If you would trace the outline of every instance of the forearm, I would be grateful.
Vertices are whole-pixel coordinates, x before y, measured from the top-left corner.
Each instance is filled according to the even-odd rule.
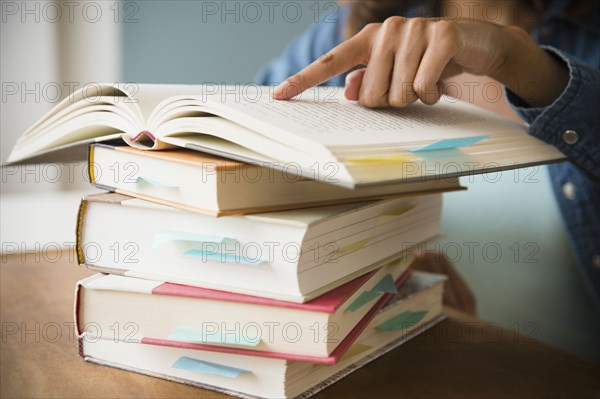
[[[521,28],[511,27],[502,27],[502,44],[499,49],[503,54],[503,62],[490,76],[500,82],[532,107],[544,107],[553,103],[563,92],[569,81],[569,72],[565,63],[557,59],[543,49]]]

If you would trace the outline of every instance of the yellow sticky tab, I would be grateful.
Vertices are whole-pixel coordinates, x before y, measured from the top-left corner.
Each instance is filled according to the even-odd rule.
[[[360,249],[364,247],[370,240],[370,238],[367,238],[347,245],[339,248],[334,252],[339,253],[346,253],[355,251]]]
[[[373,348],[371,346],[358,343],[354,343],[339,360],[339,362],[341,362],[347,359],[349,359],[362,353]]]
[[[390,209],[382,213],[382,215],[387,216],[398,216],[403,214],[415,208],[415,205],[404,205],[399,207]]]
[[[351,164],[389,164],[410,162],[421,158],[416,156],[410,155],[401,155],[396,156],[372,157],[356,158],[348,159],[343,162]]]

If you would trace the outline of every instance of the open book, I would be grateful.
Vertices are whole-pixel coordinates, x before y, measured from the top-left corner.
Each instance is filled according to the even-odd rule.
[[[564,159],[564,155],[555,148],[529,135],[525,126],[505,120],[471,105],[445,96],[435,107],[417,103],[403,109],[368,109],[344,99],[341,88],[336,87],[311,89],[294,100],[285,102],[272,100],[270,86],[134,85],[116,86],[105,84],[88,86],[70,95],[28,130],[19,140],[7,161],[18,162],[72,146],[120,138],[133,147],[152,150],[182,147],[276,168],[291,174],[350,187],[359,185],[397,181],[417,181],[425,178],[448,177],[519,167]]]

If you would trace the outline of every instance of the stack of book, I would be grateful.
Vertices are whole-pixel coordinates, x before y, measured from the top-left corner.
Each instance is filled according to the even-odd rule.
[[[79,210],[76,247],[79,263],[100,272],[77,283],[75,311],[80,356],[89,361],[246,397],[307,397],[394,348],[443,319],[442,302],[443,276],[409,270],[414,249],[439,237],[442,193],[460,189],[459,175],[560,159],[563,154],[527,135],[525,128],[456,102],[427,107],[419,103],[403,111],[367,110],[342,99],[339,93],[308,92],[308,98],[289,103],[271,102],[267,88],[223,88],[196,86],[141,86],[135,94],[114,86],[100,85],[94,91],[76,91],[24,134],[9,159],[16,162],[72,150],[74,145],[89,145],[89,181],[109,192],[83,197]]]
[[[241,395],[272,397],[293,397],[320,389],[368,361],[384,353],[442,319],[442,276],[410,271],[411,250],[439,235],[442,191],[460,189],[456,179],[407,184],[402,194],[379,200],[364,200],[364,196],[389,196],[386,186],[359,197],[360,189],[343,196],[346,190],[315,181],[287,182],[282,173],[190,150],[144,151],[121,145],[93,144],[89,152],[90,169],[100,173],[135,166],[135,173],[108,184],[111,177],[90,175],[91,182],[112,192],[83,197],[79,212],[77,231],[77,252],[80,263],[101,273],[78,282],[76,297],[76,319],[81,354],[86,360]],[[273,181],[257,182],[239,176],[273,175]],[[214,171],[216,181],[200,177],[208,171]],[[420,190],[409,196],[406,190]],[[287,207],[296,209],[270,211]]]

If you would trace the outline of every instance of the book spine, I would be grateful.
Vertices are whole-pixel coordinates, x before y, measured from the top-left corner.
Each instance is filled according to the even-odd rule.
[[[89,181],[91,184],[95,184],[94,155],[95,146],[91,144],[88,148],[88,175]]]
[[[85,337],[85,334],[78,334],[77,337],[77,346],[78,354],[87,361],[86,356],[84,352],[84,345],[83,341]]]
[[[83,249],[82,234],[86,210],[87,210],[88,202],[84,197],[80,203],[77,216],[76,227],[76,241],[75,248],[78,264],[81,265],[85,263],[85,258]]]
[[[111,141],[106,143],[101,143],[93,144],[89,145],[88,150],[88,160],[87,158],[88,166],[88,174],[89,182],[97,188],[102,190],[106,190],[111,192],[115,192],[116,188],[114,187],[103,185],[96,182],[95,169],[95,159],[94,161],[95,149],[97,147],[102,147],[109,148],[115,151],[115,145],[111,144]]]
[[[78,337],[82,335],[81,327],[79,321],[79,315],[81,300],[80,301],[81,283],[77,282],[75,289],[74,298],[75,296],[74,305],[74,321],[76,333]],[[79,347],[81,355],[81,346],[80,349]],[[79,342],[79,338],[78,339]]]

